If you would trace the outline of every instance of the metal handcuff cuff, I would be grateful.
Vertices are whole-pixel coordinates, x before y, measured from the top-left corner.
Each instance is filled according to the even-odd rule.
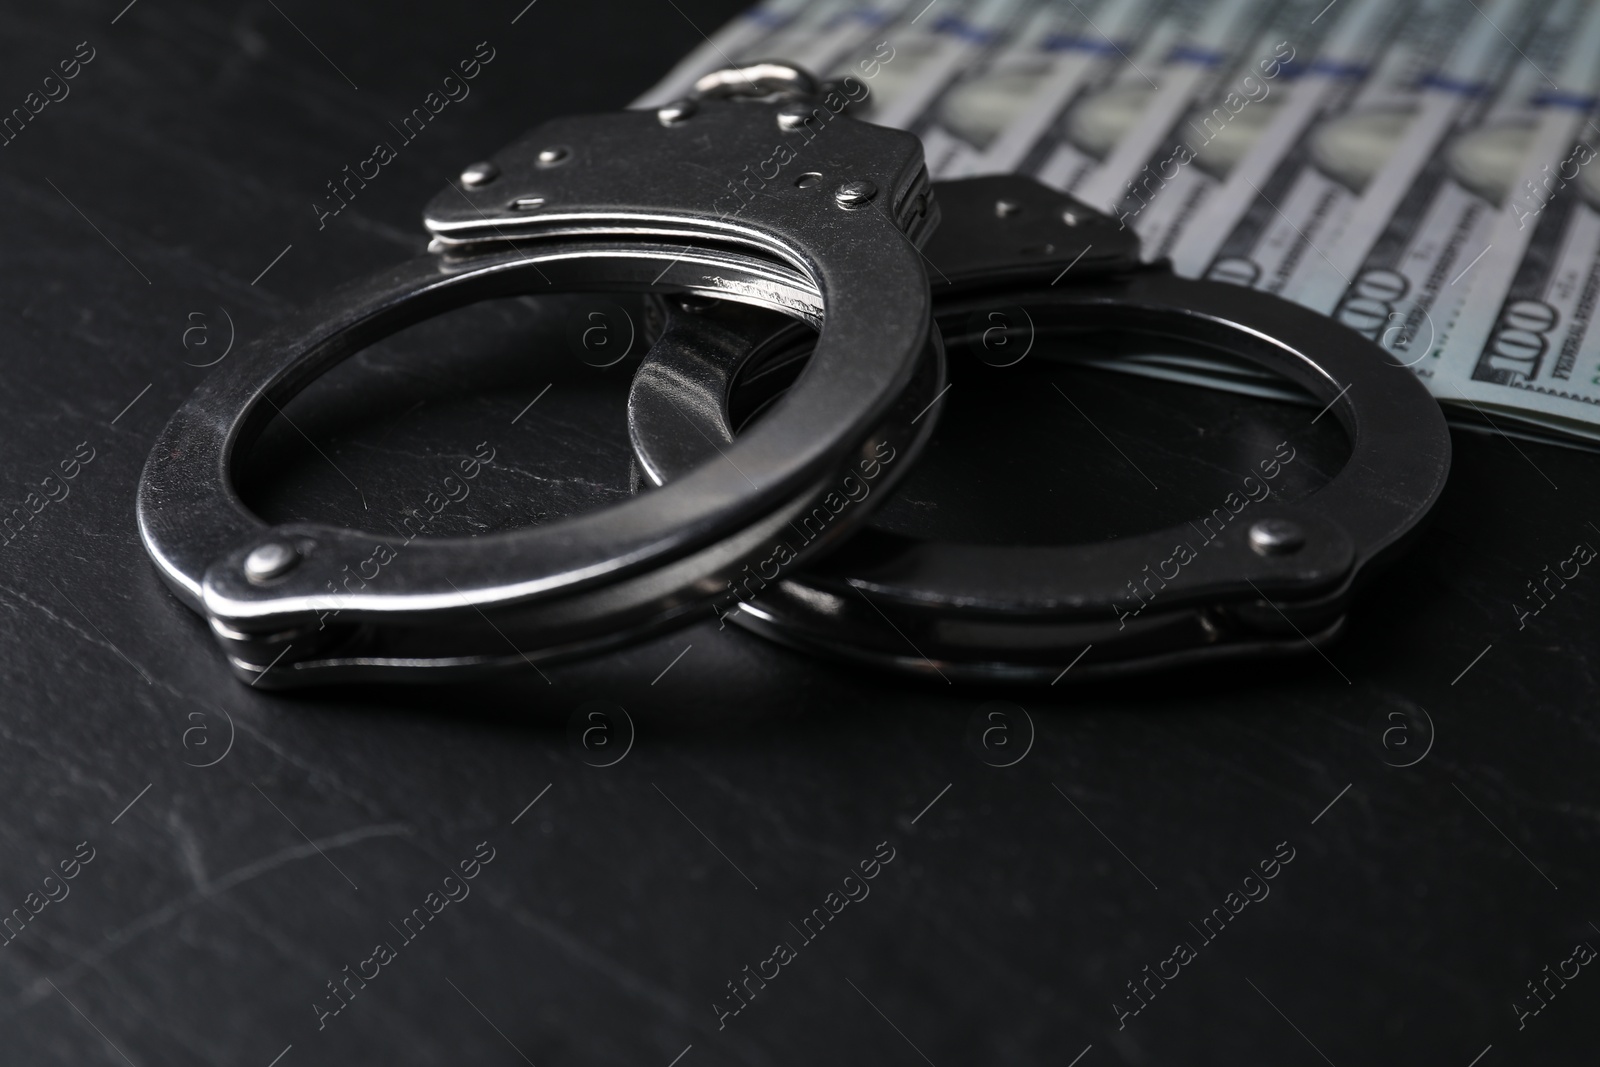
[[[340,289],[322,303],[272,329],[206,380],[173,415],[146,461],[136,501],[141,539],[167,585],[207,621],[239,678],[264,688],[367,679],[442,678],[581,654],[643,637],[704,608],[746,565],[769,558],[781,531],[889,451],[908,459],[882,472],[881,485],[893,483],[918,450],[932,420],[912,421],[943,387],[943,359],[919,245],[938,218],[916,137],[844,117],[838,88],[809,83],[790,68],[760,64],[706,82],[700,97],[658,109],[555,119],[468,172],[427,206],[430,253]],[[464,538],[407,540],[308,522],[270,526],[246,508],[232,483],[242,455],[289,399],[341,360],[407,325],[486,298],[535,293],[610,290],[688,293],[780,311],[820,329],[810,367],[767,419],[724,449],[726,461],[684,474],[670,487],[548,526]],[[827,114],[827,134],[807,143],[804,179],[780,181],[729,211],[726,179],[810,132],[795,118]],[[866,516],[858,510],[796,553],[807,558],[849,534]]]
[[[952,359],[973,358],[975,312],[1003,305],[1023,308],[1040,340],[1091,331],[1139,335],[1163,345],[1239,356],[1299,384],[1339,418],[1353,451],[1336,477],[1305,499],[1287,503],[1269,495],[1234,523],[1235,507],[1165,530],[1098,543],[1060,546],[994,546],[922,541],[870,527],[817,565],[747,572],[730,585],[720,605],[724,619],[803,650],[948,678],[1052,683],[1072,667],[1074,678],[1124,674],[1192,661],[1306,651],[1340,631],[1358,579],[1402,547],[1443,491],[1451,445],[1437,401],[1381,347],[1307,309],[1259,291],[1177,277],[1166,264],[1141,265],[1137,238],[1114,220],[1027,177],[1007,176],[935,183],[943,221],[924,249],[933,267],[934,310]],[[726,447],[762,425],[752,417],[792,376],[805,341],[792,328],[767,337],[748,331],[750,312],[723,311],[723,318],[747,329],[739,345],[703,311],[673,310],[662,338],[633,383],[630,413],[632,443],[644,475],[655,485],[671,485],[715,447]],[[694,430],[683,428],[679,410],[696,416]]]

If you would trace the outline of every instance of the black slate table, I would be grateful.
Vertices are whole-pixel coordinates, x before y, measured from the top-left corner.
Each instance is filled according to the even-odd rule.
[[[9,10],[0,37],[0,112],[21,105],[65,59],[78,74],[1,147],[0,490],[29,516],[0,551],[0,914],[0,1062],[7,1064],[795,1064],[1499,1064],[1592,1062],[1600,979],[1582,967],[1583,943],[1599,944],[1600,731],[1594,723],[1597,582],[1586,570],[1529,617],[1527,583],[1599,536],[1595,455],[1458,430],[1452,480],[1426,536],[1371,588],[1327,654],[1119,682],[1010,691],[909,680],[816,661],[710,622],[601,659],[459,687],[370,687],[277,696],[235,682],[202,625],[164,589],[140,548],[131,510],[139,469],[160,425],[225,351],[337,283],[422,250],[419,207],[449,177],[547,115],[624,106],[743,0],[440,4],[74,0]],[[249,501],[270,518],[321,518],[387,530],[482,440],[497,458],[439,529],[462,534],[553,520],[630,492],[621,395],[637,353],[603,370],[571,343],[585,300],[528,298],[474,307],[389,340],[315,385],[265,435],[244,478]],[[1205,511],[1280,440],[1303,456],[1284,492],[1306,492],[1338,467],[1340,431],[1303,409],[1034,361],[1011,378],[969,370],[950,394],[945,435],[883,522],[929,533],[1061,540],[1131,533]],[[493,53],[462,97],[406,141],[394,129],[459,62]],[[380,143],[397,151],[336,215],[327,188]]]

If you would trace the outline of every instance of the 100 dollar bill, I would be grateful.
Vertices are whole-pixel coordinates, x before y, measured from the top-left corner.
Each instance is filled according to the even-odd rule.
[[[1370,178],[1357,188],[1329,187],[1325,198],[1307,212],[1280,205],[1288,219],[1300,218],[1305,250],[1291,270],[1281,271],[1269,289],[1323,313],[1330,313],[1378,238],[1397,213],[1415,207],[1404,200],[1426,168],[1438,167],[1445,143],[1454,135],[1481,122],[1483,114],[1527,66],[1522,49],[1543,21],[1548,4],[1511,0],[1498,0],[1492,7],[1486,4],[1480,17],[1470,18],[1444,65],[1425,74],[1411,103],[1400,111],[1386,137],[1380,136],[1382,160]]]
[[[1111,207],[1114,216],[1133,227],[1141,239],[1145,260],[1167,259],[1187,225],[1210,216],[1211,200],[1241,161],[1253,157],[1275,125],[1277,138],[1288,135],[1279,119],[1303,113],[1295,104],[1307,86],[1305,76],[1326,32],[1336,24],[1348,29],[1349,13],[1365,14],[1371,4],[1353,4],[1343,8],[1344,18],[1318,16],[1328,5],[1311,0],[1287,0],[1245,37],[1228,62],[1218,65],[1218,77],[1208,92],[1199,94],[1175,120]],[[1369,23],[1358,37],[1371,37],[1379,27]]]
[[[1012,40],[945,92],[935,110],[934,120],[920,129],[932,174],[939,179],[1014,172],[1051,123],[1081,94],[1092,92],[1127,64],[1127,52],[1134,50],[1141,28],[1150,26],[1170,0],[1077,0],[1069,6],[1047,3],[1035,10]]]
[[[1162,50],[1142,63],[1130,62],[1131,72],[1099,96],[1079,102],[1056,131],[1042,160],[1037,149],[1029,155],[1036,176],[1044,183],[1071,193],[1095,207],[1110,212],[1120,203],[1143,168],[1198,99],[1210,99],[1226,79],[1252,29],[1278,9],[1279,3],[1260,0],[1222,0],[1204,5],[1180,5],[1143,47],[1146,53]]]
[[[1172,249],[1174,268],[1181,273],[1279,291],[1302,257],[1311,253],[1308,231],[1339,228],[1332,214],[1347,209],[1382,161],[1389,127],[1406,114],[1407,103],[1462,19],[1472,12],[1456,0],[1423,0],[1409,5],[1380,0],[1356,0],[1320,55],[1315,57],[1250,153],[1235,166],[1202,214],[1193,216]]]
[[[1476,284],[1470,270],[1496,246],[1492,234],[1526,161],[1548,159],[1570,147],[1575,120],[1591,107],[1595,89],[1600,87],[1600,9],[1587,0],[1556,0],[1493,104],[1481,112],[1473,124],[1461,127],[1414,180],[1332,309],[1334,317],[1389,349],[1426,379],[1437,376],[1438,362]],[[1552,90],[1545,69],[1553,72],[1571,90]],[[1440,399],[1454,399],[1446,387]],[[1502,258],[1511,251],[1502,243]]]
[[[1579,89],[1545,93],[1527,153],[1497,212],[1485,261],[1473,268],[1468,299],[1443,344],[1430,385],[1441,399],[1515,415],[1520,420],[1587,437],[1600,439],[1600,332],[1593,323],[1600,292],[1600,169],[1595,166],[1600,137],[1596,106],[1600,83],[1600,9],[1588,4],[1584,24],[1558,80]]]

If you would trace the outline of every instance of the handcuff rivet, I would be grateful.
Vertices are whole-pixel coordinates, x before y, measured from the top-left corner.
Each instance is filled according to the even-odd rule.
[[[300,560],[299,552],[292,544],[282,541],[269,541],[255,547],[245,559],[243,568],[247,579],[253,584],[262,584],[282,576],[295,567]]]
[[[567,160],[570,155],[570,150],[564,146],[553,146],[542,150],[538,153],[537,160],[538,164],[543,167],[551,167],[559,165]]]
[[[815,113],[814,109],[802,103],[791,103],[781,107],[777,113],[777,123],[781,130],[792,131],[802,128],[806,122],[812,118]]]
[[[663,126],[671,126],[683,123],[693,116],[698,110],[698,105],[695,101],[688,99],[682,99],[663,106],[657,110],[657,117]]]
[[[835,191],[835,199],[840,206],[847,209],[859,208],[868,204],[874,199],[878,190],[874,183],[864,180],[845,182]]]
[[[544,197],[532,196],[534,197],[524,197],[516,199],[511,206],[514,210],[523,211],[528,211],[535,210],[544,206],[546,202]]]
[[[997,217],[1004,218],[1017,214],[1021,209],[1021,205],[1013,200],[1001,199],[996,201],[995,206],[995,213]]]
[[[488,161],[482,161],[471,164],[462,171],[460,177],[461,183],[468,188],[478,188],[495,180],[501,173],[500,169],[495,163]]]
[[[1065,225],[1072,226],[1076,226],[1080,220],[1078,214],[1070,210],[1062,211],[1061,219]]]
[[[1305,544],[1305,533],[1298,524],[1285,519],[1264,519],[1252,525],[1249,530],[1248,537],[1252,549],[1260,555],[1272,555],[1292,553]]]

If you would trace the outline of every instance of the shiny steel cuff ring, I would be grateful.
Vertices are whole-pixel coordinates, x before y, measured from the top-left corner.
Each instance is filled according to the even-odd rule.
[[[161,576],[185,603],[205,617],[239,677],[263,688],[348,680],[441,678],[584,653],[646,635],[713,602],[749,566],[766,566],[783,531],[887,451],[909,457],[926,427],[910,425],[902,409],[918,397],[924,405],[941,388],[942,362],[919,244],[937,220],[916,138],[839,115],[829,93],[796,122],[797,102],[706,99],[641,111],[554,120],[466,173],[427,207],[430,253],[338,290],[318,306],[281,324],[217,369],[175,413],[147,459],[136,502],[141,537]],[[477,300],[532,293],[606,290],[690,294],[781,312],[819,330],[809,366],[759,426],[666,489],[551,525],[456,539],[405,539],[311,523],[270,526],[245,508],[232,483],[241,456],[287,400],[339,361],[406,325]],[[885,486],[910,460],[884,472]]]
[[[953,358],[972,358],[974,313],[1002,305],[1023,308],[1039,340],[1089,332],[1137,335],[1170,347],[1231,354],[1282,375],[1310,392],[1343,425],[1353,451],[1336,477],[1308,497],[1288,504],[1272,495],[1164,530],[1100,543],[1059,546],[993,546],[921,541],[869,527],[824,561],[743,591],[722,613],[741,626],[802,649],[950,678],[1051,682],[1072,664],[1074,678],[1129,673],[1196,660],[1305,651],[1339,632],[1357,579],[1402,546],[1434,504],[1449,472],[1450,442],[1443,417],[1424,387],[1379,347],[1314,312],[1261,292],[1174,276],[1165,265],[1141,266],[1136,239],[1113,220],[1030,179],[1010,176],[938,183],[942,228],[929,244],[937,318]],[[675,451],[656,444],[667,431],[651,396],[657,379],[673,376],[692,339],[684,337],[651,357],[634,381],[633,441],[641,466],[654,482],[670,486],[697,461],[696,441],[737,442],[746,381],[774,362],[736,351],[698,363],[699,401],[679,405],[700,418]]]

